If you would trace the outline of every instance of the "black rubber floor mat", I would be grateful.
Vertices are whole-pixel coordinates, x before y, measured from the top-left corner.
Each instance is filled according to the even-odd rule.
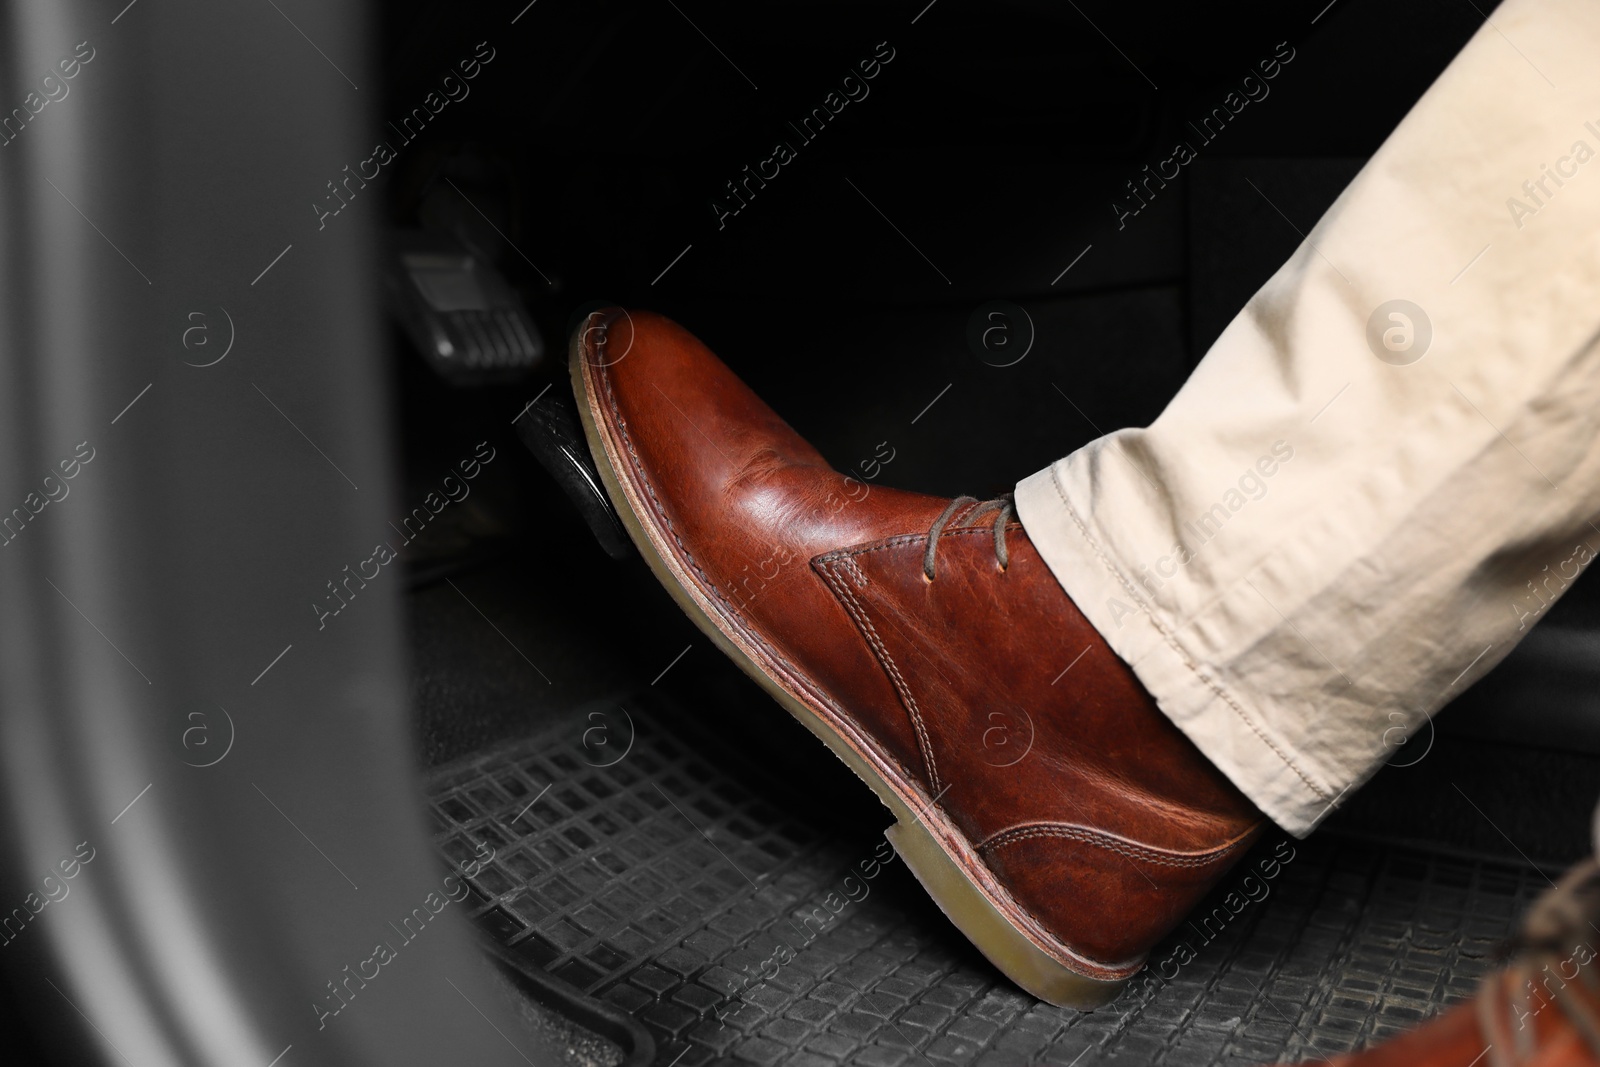
[[[485,895],[476,920],[527,958],[641,1019],[657,1040],[657,1065],[691,1067],[713,1062],[881,1067],[923,1064],[1203,1065],[1319,1061],[1393,1034],[1469,994],[1492,964],[1491,951],[1547,880],[1536,870],[1341,839],[1268,837],[1161,947],[1119,1000],[1091,1015],[1055,1008],[1019,992],[977,953],[933,905],[880,836],[889,815],[876,805],[862,805],[859,835],[846,839],[807,812],[804,786],[791,783],[781,810],[734,760],[666,726],[680,719],[633,704],[583,710],[532,739],[438,769],[429,788],[440,850],[451,863],[495,853],[474,882]]]

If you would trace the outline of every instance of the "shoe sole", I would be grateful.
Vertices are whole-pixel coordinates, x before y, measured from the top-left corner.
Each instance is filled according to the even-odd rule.
[[[776,670],[762,664],[765,657],[711,604],[666,545],[658,545],[656,524],[642,521],[632,482],[617,473],[616,443],[596,423],[590,364],[584,355],[582,327],[574,331],[569,351],[569,367],[587,441],[601,479],[627,531],[653,573],[684,612],[712,642],[851,769],[894,815],[896,822],[885,831],[886,838],[949,920],[1009,979],[1032,995],[1059,1007],[1088,1011],[1111,1002],[1122,990],[1139,965],[1110,968],[1092,961],[1078,960],[1085,967],[1125,973],[1098,979],[1062,963],[1062,956],[1077,959],[1062,945],[1051,952],[1039,942],[1049,935],[1040,928],[1031,934],[1004,912],[1026,914],[991,876],[981,881],[968,873],[969,867],[988,871],[957,829],[916,789],[894,782],[882,774],[835,722],[832,713],[785,683]],[[938,824],[942,833],[933,833],[929,823]]]

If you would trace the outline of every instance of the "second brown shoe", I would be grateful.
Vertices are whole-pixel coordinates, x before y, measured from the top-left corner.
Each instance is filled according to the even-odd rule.
[[[1152,948],[1243,853],[1265,825],[1261,814],[1173,725],[1065,594],[1012,514],[1009,501],[950,500],[871,486],[838,473],[693,336],[659,315],[611,309],[589,316],[572,338],[571,371],[590,447],[612,500],[653,572],[702,630],[866,782],[897,818],[887,836],[950,920],[1013,982],[1052,1004],[1090,1009],[1114,998]]]

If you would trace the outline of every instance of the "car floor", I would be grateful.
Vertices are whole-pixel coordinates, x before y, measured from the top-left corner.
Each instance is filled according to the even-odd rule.
[[[486,842],[496,855],[477,880],[476,923],[524,958],[635,1017],[656,1039],[656,1064],[1132,1063],[1189,1066],[1318,1060],[1392,1034],[1471,994],[1525,906],[1582,847],[1586,811],[1516,821],[1517,783],[1571,779],[1575,796],[1594,778],[1592,760],[1529,750],[1525,758],[1448,736],[1417,766],[1389,769],[1326,829],[1304,842],[1271,832],[1151,956],[1152,966],[1112,1005],[1089,1014],[1051,1007],[1015,989],[966,942],[883,843],[889,816],[866,788],[693,629],[636,559],[614,564],[555,520],[543,534],[568,552],[533,543],[410,594],[412,679],[429,808],[442,862],[456,862]],[[1467,782],[1496,826],[1440,814],[1469,807],[1426,804],[1449,780]],[[1492,758],[1503,782],[1486,783],[1482,763]]]

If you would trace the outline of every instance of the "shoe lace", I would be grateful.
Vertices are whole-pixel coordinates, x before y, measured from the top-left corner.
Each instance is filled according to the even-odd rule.
[[[1489,1067],[1510,1067],[1531,1061],[1537,1052],[1529,1019],[1552,1002],[1536,991],[1536,981],[1543,985],[1596,1059],[1600,1059],[1600,977],[1595,974],[1596,955],[1592,946],[1600,930],[1600,864],[1592,858],[1572,870],[1535,902],[1508,948],[1518,957],[1506,976],[1492,975],[1486,978],[1477,1001],[1480,1027],[1491,1046],[1487,1049]],[[1590,956],[1578,962],[1576,972],[1569,975],[1564,966],[1577,961],[1580,945]],[[1516,984],[1515,994],[1504,993],[1507,978]]]
[[[959,496],[952,500],[934,521],[928,532],[923,567],[926,578],[931,582],[935,577],[935,553],[939,540],[947,525],[959,511],[968,505],[976,505],[964,517],[968,523],[990,510],[998,509],[992,525],[995,555],[1003,571],[1009,564],[1009,554],[1005,534],[1006,525],[1014,513],[1013,494],[1007,493],[1001,496],[980,502],[976,497]]]

